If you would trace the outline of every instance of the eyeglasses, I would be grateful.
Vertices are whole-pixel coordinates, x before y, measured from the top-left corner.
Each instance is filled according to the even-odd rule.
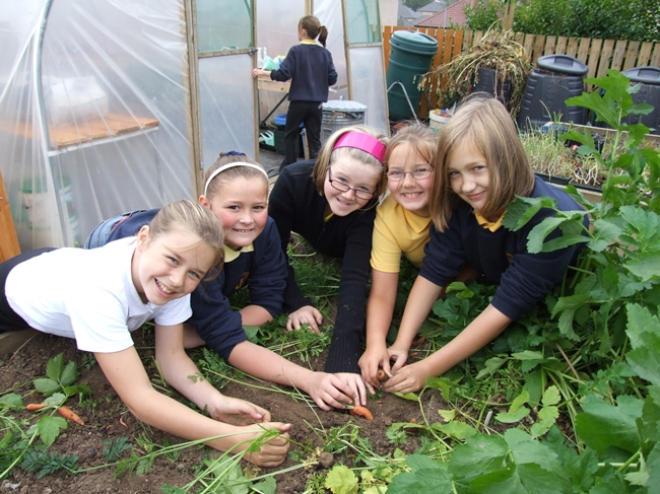
[[[352,190],[357,198],[367,200],[372,199],[376,193],[369,192],[365,190],[353,188],[343,181],[343,179],[338,180],[332,178],[331,172],[331,168],[328,168],[328,180],[331,186],[336,190],[343,192],[347,192],[350,190]]]
[[[411,172],[405,172],[401,170],[396,169],[390,170],[387,173],[388,180],[392,182],[397,182],[403,180],[406,174],[410,174],[416,180],[421,180],[429,177],[432,172],[434,172],[434,168],[430,167],[420,167]]]

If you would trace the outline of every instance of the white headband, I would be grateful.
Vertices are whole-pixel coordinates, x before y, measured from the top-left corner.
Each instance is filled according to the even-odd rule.
[[[222,166],[213,172],[209,177],[206,182],[204,190],[204,195],[206,196],[209,185],[214,178],[219,174],[225,171],[230,168],[241,166],[252,168],[262,172],[268,181],[268,176],[265,170],[260,166],[251,163],[245,162],[232,162]]]

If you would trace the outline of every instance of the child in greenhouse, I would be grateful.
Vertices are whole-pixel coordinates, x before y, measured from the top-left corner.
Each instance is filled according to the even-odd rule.
[[[342,258],[341,276],[339,286],[338,307],[331,344],[325,367],[325,372],[340,373],[353,390],[359,392],[361,404],[366,404],[365,384],[359,373],[358,359],[361,352],[360,346],[364,331],[364,315],[375,209],[378,198],[385,188],[382,162],[386,149],[386,137],[368,126],[348,126],[332,134],[322,148],[317,161],[302,161],[286,167],[279,176],[270,196],[269,213],[275,221],[281,240],[281,250],[286,253],[291,232],[297,232],[321,254]],[[287,329],[298,329],[307,324],[314,331],[318,331],[323,319],[321,314],[302,293],[295,280],[293,269],[290,265],[284,307],[289,314]],[[369,391],[373,393],[372,386],[368,385]]]
[[[222,221],[224,228],[224,268],[218,277],[211,281],[200,284],[191,296],[192,316],[184,326],[184,343],[186,348],[194,348],[206,344],[233,366],[248,374],[284,385],[293,386],[309,394],[320,408],[327,411],[333,407],[344,408],[343,404],[353,403],[359,398],[337,375],[312,371],[288,361],[274,352],[247,341],[243,325],[259,326],[279,315],[283,303],[287,277],[287,265],[275,223],[268,215],[268,178],[263,167],[242,153],[232,151],[221,154],[212,167],[206,171],[204,192],[199,199],[199,203],[210,210]],[[100,224],[92,233],[87,246],[93,248],[113,240],[133,235],[156,215],[158,208],[115,217]],[[249,289],[250,304],[237,311],[231,310],[229,298],[245,285]]]
[[[134,236],[111,242],[99,249],[89,250],[75,248],[43,249],[27,252],[0,264],[0,285],[4,292],[0,300],[0,332],[31,327],[42,332],[76,339],[79,350],[92,352],[106,377],[124,403],[139,420],[172,434],[191,440],[210,438],[206,444],[219,450],[237,452],[244,450],[267,429],[276,429],[284,434],[265,443],[259,452],[248,453],[246,459],[260,466],[277,466],[284,461],[289,445],[286,432],[291,425],[270,422],[270,413],[248,402],[224,396],[205,380],[191,380],[199,371],[183,349],[183,324],[191,315],[190,294],[202,280],[219,274],[223,255],[223,228],[216,216],[205,208],[190,201],[180,201],[166,206]],[[155,321],[155,355],[164,379],[200,409],[210,413],[207,417],[154,389],[135,348],[130,334],[150,318]]]
[[[562,190],[546,183],[534,175],[510,115],[499,101],[476,94],[463,104],[441,131],[435,166],[435,194],[430,203],[430,212],[434,223],[421,270],[410,293],[396,340],[389,350],[389,355],[396,360],[392,368],[393,376],[384,382],[383,389],[389,392],[414,392],[422,388],[427,377],[439,376],[483,347],[501,333],[509,323],[547,294],[563,277],[570,264],[576,260],[581,245],[574,245],[548,253],[530,254],[527,250],[527,239],[529,231],[544,219],[555,215],[550,209],[541,209],[524,228],[514,232],[504,228],[501,223],[507,207],[518,196],[555,198],[559,209],[565,211],[582,211],[581,207]],[[456,279],[466,261],[487,279],[499,284],[495,295],[485,310],[448,344],[428,357],[405,366],[412,340],[437,299],[444,294],[445,287]],[[558,237],[562,233],[557,229],[548,238]]]
[[[421,124],[412,123],[397,132],[388,144],[385,156],[385,166],[388,182],[389,194],[377,208],[373,234],[373,245],[371,255],[372,280],[367,309],[366,349],[359,362],[364,380],[375,387],[381,386],[376,374],[380,367],[390,376],[390,359],[386,344],[386,338],[392,319],[395,304],[402,254],[417,267],[421,267],[425,246],[428,241],[431,222],[429,203],[433,194],[434,174],[434,165],[438,144],[438,133]]]
[[[328,100],[329,87],[335,84],[338,76],[334,66],[331,53],[325,48],[328,31],[326,27],[321,25],[319,19],[312,15],[306,15],[298,22],[298,37],[301,43],[291,48],[277,70],[270,71],[258,69],[253,69],[253,77],[264,75],[270,76],[272,80],[285,82],[291,79],[291,84],[288,96],[289,102],[285,128],[285,158],[280,167],[280,172],[284,166],[297,161],[297,140],[300,133],[300,124],[304,122],[311,158],[316,158],[321,147],[322,104]],[[315,43],[317,38],[320,44]]]

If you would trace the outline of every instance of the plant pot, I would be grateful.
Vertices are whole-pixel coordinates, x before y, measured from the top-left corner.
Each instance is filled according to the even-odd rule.
[[[545,182],[560,185],[568,185],[571,180],[569,177],[563,177],[545,174],[543,173],[535,172],[535,176],[536,175],[544,180]]]

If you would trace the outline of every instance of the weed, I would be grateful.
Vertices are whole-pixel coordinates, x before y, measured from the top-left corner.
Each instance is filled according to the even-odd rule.
[[[60,455],[54,452],[49,452],[42,448],[34,448],[26,453],[20,465],[21,468],[30,472],[37,473],[37,478],[41,478],[45,476],[56,472],[60,470],[65,470],[69,473],[73,473],[77,469],[78,455]]]
[[[395,427],[391,426],[386,429],[386,436],[391,445],[398,446],[396,447],[405,445],[408,439],[407,433],[404,429]]]
[[[123,453],[131,449],[132,445],[128,441],[128,437],[120,437],[115,440],[109,440],[102,442],[106,447],[104,448],[103,453],[107,460],[112,462],[117,460]]]

